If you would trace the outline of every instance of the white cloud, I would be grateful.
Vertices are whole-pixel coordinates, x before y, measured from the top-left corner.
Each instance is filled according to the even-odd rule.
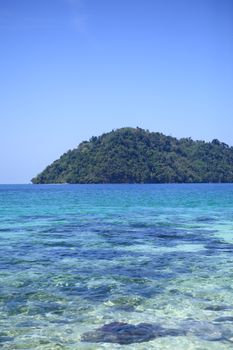
[[[83,4],[83,0],[64,0],[65,2],[71,5],[78,6],[82,6]]]
[[[72,27],[77,31],[83,34],[87,32],[87,16],[85,15],[79,14],[75,14],[72,18],[71,23]]]
[[[86,0],[64,0],[70,7],[71,16],[70,18],[71,22],[71,26],[73,29],[81,34],[86,34],[87,32],[87,20],[88,18],[84,10],[84,1]]]

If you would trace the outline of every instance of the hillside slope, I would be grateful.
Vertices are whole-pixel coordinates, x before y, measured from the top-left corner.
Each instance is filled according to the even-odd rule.
[[[172,183],[209,182],[233,182],[233,148],[215,139],[211,142],[195,141],[189,138],[178,139],[155,132],[151,132],[138,128],[121,128],[83,142],[78,147],[63,154],[59,159],[55,161],[37,176],[32,179],[33,184],[58,183]]]

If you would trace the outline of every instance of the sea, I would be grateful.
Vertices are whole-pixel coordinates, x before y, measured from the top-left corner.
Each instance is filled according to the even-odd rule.
[[[114,349],[137,350],[159,349],[178,350],[225,350],[233,348],[233,184],[137,184],[91,185],[0,185],[0,347],[7,350],[28,349],[53,350],[57,349],[78,350]]]

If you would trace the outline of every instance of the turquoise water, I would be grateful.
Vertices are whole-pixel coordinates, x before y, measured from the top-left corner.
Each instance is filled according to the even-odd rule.
[[[76,349],[80,350],[107,349],[219,349],[233,349],[233,185],[209,185],[22,185],[0,186],[0,346],[4,349]]]

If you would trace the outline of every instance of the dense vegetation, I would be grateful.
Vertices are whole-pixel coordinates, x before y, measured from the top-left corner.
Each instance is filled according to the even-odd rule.
[[[34,184],[55,183],[161,183],[220,182],[233,182],[233,148],[221,142],[216,139],[211,142],[198,141],[194,141],[190,138],[178,139],[155,132],[151,132],[138,128],[121,128],[83,142],[75,150],[70,150],[50,165],[41,173],[31,180]]]

